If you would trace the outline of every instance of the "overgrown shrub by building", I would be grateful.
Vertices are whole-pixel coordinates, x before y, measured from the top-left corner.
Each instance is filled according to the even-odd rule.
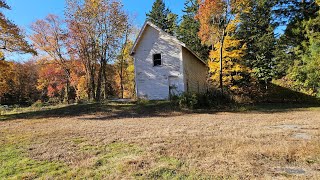
[[[173,101],[179,105],[179,107],[183,108],[198,109],[203,109],[201,108],[207,109],[215,107],[223,106],[228,105],[235,103],[233,99],[230,94],[226,93],[222,93],[219,91],[213,91],[213,90],[203,94],[199,93],[183,93],[182,95],[178,96],[172,98],[172,102]]]

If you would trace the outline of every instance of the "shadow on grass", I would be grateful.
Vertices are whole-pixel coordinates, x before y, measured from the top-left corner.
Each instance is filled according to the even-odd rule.
[[[270,103],[243,105],[238,105],[222,106],[211,109],[203,109],[191,110],[181,109],[172,103],[167,101],[159,101],[157,102],[151,102],[143,104],[121,104],[117,103],[105,104],[96,103],[92,104],[87,104],[73,105],[52,109],[35,111],[9,115],[5,115],[0,118],[0,121],[5,121],[19,119],[30,119],[57,118],[79,117],[82,120],[111,120],[125,118],[135,118],[158,117],[173,117],[191,113],[200,114],[213,114],[221,112],[240,113],[248,113],[252,112],[257,113],[277,113],[286,112],[316,108],[320,110],[320,104],[304,103],[306,104],[298,103]],[[82,117],[84,115],[92,115],[94,116]]]
[[[158,117],[170,117],[179,116],[185,114],[195,113],[202,114],[212,114],[220,112],[245,113],[255,112],[268,113],[273,113],[286,112],[316,108],[320,111],[320,106],[319,99],[279,86],[273,84],[268,91],[261,96],[256,96],[255,103],[253,104],[239,104],[223,105],[208,109],[204,107],[206,109],[188,110],[179,108],[176,104],[168,101],[151,101],[143,103],[103,103],[83,104],[73,105],[62,107],[54,107],[50,109],[34,111],[0,116],[0,121],[4,121],[18,119],[29,119],[58,118],[73,117],[85,115],[96,115],[91,117],[80,117],[81,120],[110,120],[124,118],[135,118]]]
[[[135,103],[126,104],[122,103],[101,103],[83,104],[71,105],[63,107],[43,110],[28,112],[6,115],[0,116],[0,121],[12,120],[17,119],[32,119],[53,118],[55,117],[59,118],[72,117],[86,115],[97,115],[97,117],[86,120],[109,120],[123,118],[132,118],[155,117],[161,117],[176,116],[187,111],[185,111],[180,109],[169,101],[152,101],[154,102],[142,103],[143,104]]]

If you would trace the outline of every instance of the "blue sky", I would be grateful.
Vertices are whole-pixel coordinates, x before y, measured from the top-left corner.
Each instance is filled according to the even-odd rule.
[[[39,19],[43,19],[49,14],[56,14],[63,17],[64,16],[65,0],[5,0],[13,10],[5,11],[5,15],[16,24],[20,27],[25,30],[27,34],[31,33],[30,28],[31,23]],[[140,26],[144,23],[145,19],[145,14],[151,10],[154,0],[122,0],[126,12],[135,17],[134,22],[136,25]],[[164,0],[168,7],[175,13],[181,16],[184,5],[185,0]],[[8,58],[17,61],[24,61],[31,57],[28,55],[23,55],[11,54],[11,58],[9,54]]]
[[[63,17],[65,5],[65,0],[7,0],[7,3],[12,7],[12,11],[6,11],[6,16],[20,26],[26,29],[28,29],[31,23],[38,19],[42,19],[43,18],[50,13],[59,15]],[[145,14],[150,11],[154,0],[122,0],[124,5],[124,9],[130,14],[136,16],[135,21],[136,25],[142,25],[145,19]],[[185,0],[165,0],[165,2],[174,13],[181,15]]]

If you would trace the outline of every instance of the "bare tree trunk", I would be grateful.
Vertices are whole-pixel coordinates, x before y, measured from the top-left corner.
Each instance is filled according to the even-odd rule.
[[[124,90],[123,75],[123,59],[124,58],[122,58],[120,66],[120,79],[121,93],[121,97],[123,100],[124,96]],[[121,56],[123,57],[123,55]]]
[[[69,79],[67,79],[66,85],[65,96],[64,100],[65,99],[64,101],[67,102],[68,105],[70,102],[70,94],[69,96],[70,88],[70,84]]]
[[[220,43],[220,85],[221,91],[223,94],[223,47],[224,41],[223,39],[225,38],[223,38]]]
[[[95,97],[95,80],[94,71],[95,73],[94,69],[91,69],[90,72],[90,97],[92,97],[88,100],[93,100]]]
[[[98,75],[97,85],[96,94],[95,100],[99,102],[100,100],[101,102],[101,91],[103,76],[102,72],[105,71],[105,61],[102,59],[101,59],[99,72]]]
[[[109,86],[107,79],[107,71],[106,73],[107,70],[106,65],[105,63],[105,68],[104,68],[102,73],[104,73],[102,75],[105,83],[104,86],[104,95],[105,97],[103,98],[107,99],[108,97],[108,84]]]

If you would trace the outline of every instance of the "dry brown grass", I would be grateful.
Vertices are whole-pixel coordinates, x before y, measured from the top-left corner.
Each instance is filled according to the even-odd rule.
[[[20,147],[28,158],[38,161],[58,162],[67,167],[66,172],[48,176],[46,172],[39,177],[68,178],[90,177],[123,179],[134,178],[140,179],[151,178],[158,178],[169,179],[173,178],[190,179],[206,178],[211,179],[287,179],[320,179],[320,109],[279,112],[216,113],[188,114],[177,116],[162,117],[109,119],[94,115],[64,118],[55,118],[31,120],[16,120],[0,122],[0,143],[4,146],[11,146]],[[91,120],[97,118],[101,120]]]

